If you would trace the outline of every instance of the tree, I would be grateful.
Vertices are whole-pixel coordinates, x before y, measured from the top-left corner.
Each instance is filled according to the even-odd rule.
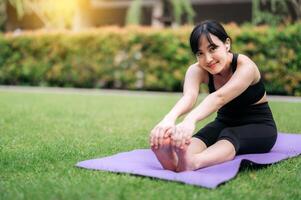
[[[161,10],[160,12],[159,12],[161,16],[153,16],[159,21],[166,26],[170,26],[171,24],[175,24],[179,25],[182,24],[182,19],[185,15],[186,17],[186,23],[193,23],[193,18],[195,14],[192,8],[190,1],[184,0],[161,0],[156,3],[163,6],[159,6]],[[142,5],[142,0],[133,0],[129,9],[127,13],[126,24],[140,24]]]
[[[297,21],[301,20],[301,0],[253,0],[253,13],[252,22],[255,24],[265,24],[276,25],[286,23],[293,23]]]
[[[5,16],[1,18],[3,19],[7,19],[5,8],[7,3],[15,8],[18,18],[21,19],[26,14],[35,14],[42,22],[45,28],[66,28],[71,26],[73,18],[76,2],[75,0],[50,0],[52,1],[46,0],[2,0],[0,6],[0,12],[1,12],[0,16]]]
[[[141,5],[142,1],[142,0],[136,0],[132,2],[130,7],[127,13],[126,20],[126,24],[137,24],[135,25],[140,24],[141,11],[142,9],[141,10],[142,4]]]
[[[7,17],[6,14],[5,2],[4,1],[0,1],[0,31],[3,31],[4,29],[4,25]]]
[[[5,22],[7,19],[7,15],[6,8],[8,3],[14,7],[15,7],[18,17],[19,18],[23,17],[26,11],[25,10],[25,2],[22,0],[4,0],[0,1],[0,29],[3,30],[4,30],[4,26]]]
[[[291,14],[292,19],[294,22],[300,20],[301,20],[301,0],[288,0],[287,2],[287,6],[290,11],[292,11]]]

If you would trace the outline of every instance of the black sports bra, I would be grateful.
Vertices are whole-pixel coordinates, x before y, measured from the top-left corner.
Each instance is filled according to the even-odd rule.
[[[260,80],[256,83],[254,85],[250,85],[245,91],[222,107],[223,108],[239,108],[251,105],[257,102],[264,96],[265,92],[264,84],[263,83],[261,77]],[[213,75],[209,73],[209,81],[208,85],[210,94],[211,93],[215,91],[216,91],[214,86]],[[236,69],[237,65],[237,62],[238,54],[233,54],[233,58],[231,64],[232,72],[234,73]]]

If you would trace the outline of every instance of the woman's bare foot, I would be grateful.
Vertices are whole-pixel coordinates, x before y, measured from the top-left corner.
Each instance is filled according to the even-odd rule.
[[[188,155],[187,148],[188,150],[188,144],[185,144],[183,148],[179,148],[173,147],[176,149],[174,149],[177,155],[178,159],[178,164],[176,170],[178,172],[188,171],[192,171],[197,169],[196,165],[194,164],[193,155]]]
[[[163,145],[160,146],[160,148],[156,149],[153,147],[151,148],[152,150],[155,154],[157,158],[163,167],[165,169],[173,171],[176,171],[177,167],[178,159],[176,154],[174,150],[171,145],[171,138],[169,137],[163,139]]]

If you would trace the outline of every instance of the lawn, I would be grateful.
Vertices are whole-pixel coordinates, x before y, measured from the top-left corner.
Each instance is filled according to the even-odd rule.
[[[143,148],[148,148],[148,135],[153,126],[157,123],[179,98],[179,94],[147,94],[136,93],[129,95],[112,93],[85,94],[65,93],[45,93],[6,91],[2,90],[0,96],[0,199],[133,199],[173,199],[218,199],[257,199],[301,199],[301,156],[294,158],[260,169],[244,168],[235,179],[212,190],[184,184],[130,175],[80,169],[73,166],[79,161],[110,155],[120,152]],[[280,132],[301,133],[301,103],[269,102]],[[199,128],[215,116],[212,116],[207,120],[198,124]]]

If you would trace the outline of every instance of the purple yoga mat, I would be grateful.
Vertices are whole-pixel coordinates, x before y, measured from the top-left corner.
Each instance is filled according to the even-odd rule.
[[[140,149],[127,152],[119,153],[115,155],[101,158],[83,161],[76,164],[77,167],[89,169],[109,171],[112,172],[119,172],[145,176],[174,181],[210,188],[215,188],[222,183],[228,181],[236,176],[243,161],[247,161],[251,163],[264,165],[268,164],[272,164],[288,158],[296,156],[301,153],[301,134],[295,134],[279,133],[276,143],[272,150],[268,153],[258,154],[248,154],[236,156],[234,160],[194,171],[190,171],[177,173],[169,170],[164,170],[154,154],[150,149]]]

